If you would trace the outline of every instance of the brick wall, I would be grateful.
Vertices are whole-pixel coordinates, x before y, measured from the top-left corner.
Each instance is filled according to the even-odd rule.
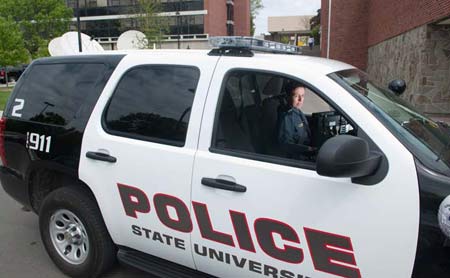
[[[211,36],[226,36],[227,34],[226,23],[227,19],[227,15],[226,0],[204,0],[204,8],[209,13],[205,17],[204,22],[205,32]]]
[[[450,14],[450,0],[369,0],[369,11],[368,15],[369,19],[368,30],[368,46],[372,46],[383,41],[425,24],[430,23],[449,16]]]
[[[434,22],[444,18],[450,16],[450,0],[332,0],[331,33],[330,58],[340,60],[361,68],[365,69],[367,65],[367,48],[428,23]],[[322,12],[321,16],[322,30],[322,47],[321,56],[326,58],[327,50],[328,12],[329,0],[322,0]]]
[[[332,4],[330,44],[330,58],[340,60],[360,68],[365,69],[367,64],[367,55],[368,9],[368,1],[364,0],[333,0]],[[322,12],[321,16],[322,30],[322,45],[321,56],[326,58],[327,54],[328,16],[328,10],[329,0],[322,0]]]
[[[250,36],[250,0],[234,0],[234,31],[236,36]]]

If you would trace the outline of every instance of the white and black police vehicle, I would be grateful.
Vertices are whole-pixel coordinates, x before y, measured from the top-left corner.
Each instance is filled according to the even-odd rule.
[[[117,260],[162,277],[268,277],[273,278],[364,277],[450,277],[450,138],[447,125],[433,121],[418,112],[399,97],[406,85],[397,79],[386,89],[373,83],[364,72],[342,62],[296,55],[258,53],[264,50],[272,52],[288,52],[296,50],[251,39],[234,37],[213,39],[218,47],[210,51],[140,51],[39,59],[29,66],[15,87],[0,123],[1,184],[9,195],[38,214],[42,240],[51,259],[65,274],[75,277],[98,276],[112,266]],[[290,155],[296,149],[280,145],[276,139],[279,119],[286,110],[286,88],[292,81],[307,88],[302,110],[310,123],[312,152],[298,159]]]

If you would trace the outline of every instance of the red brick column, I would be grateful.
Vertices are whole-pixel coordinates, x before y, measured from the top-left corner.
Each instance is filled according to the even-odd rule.
[[[234,32],[236,36],[250,36],[251,29],[250,26],[250,0],[234,0]]]
[[[226,36],[227,34],[226,24],[227,18],[227,13],[226,0],[204,0],[204,9],[207,10],[207,15],[205,15],[204,24],[205,33],[209,34],[211,36]]]
[[[331,15],[330,50],[330,58],[342,61],[363,69],[365,69],[367,65],[368,49],[367,51],[368,27],[368,13],[369,1],[365,0],[332,0]],[[327,39],[328,35],[328,14],[329,0],[322,0],[322,12],[321,16],[322,30],[322,45],[321,56],[326,58],[328,43]]]

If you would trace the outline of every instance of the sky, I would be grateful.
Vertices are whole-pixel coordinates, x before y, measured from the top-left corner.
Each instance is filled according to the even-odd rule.
[[[260,33],[267,33],[268,16],[280,16],[303,15],[317,15],[317,11],[320,7],[321,3],[321,0],[262,0],[264,8],[260,10],[256,18],[255,23],[256,26],[255,35],[260,35]]]

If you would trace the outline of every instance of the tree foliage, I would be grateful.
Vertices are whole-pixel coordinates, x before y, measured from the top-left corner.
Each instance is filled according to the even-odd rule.
[[[46,48],[50,40],[61,35],[69,30],[70,19],[73,17],[73,10],[67,7],[64,0],[0,0],[0,16],[5,17],[10,16],[13,20],[17,22],[23,34],[25,48],[29,51],[33,58],[39,57],[47,53]]]
[[[13,66],[17,65],[21,63],[27,63],[29,60],[29,56],[28,52],[24,47],[22,34],[20,30],[18,25],[12,18],[8,18],[0,17],[0,66]]]
[[[317,15],[311,18],[310,21],[310,25],[311,29],[314,29],[314,27],[322,25],[321,24],[321,9],[318,9],[317,11]]]
[[[311,18],[310,22],[311,34],[314,38],[315,40],[315,44],[318,45],[320,44],[320,37],[321,19],[321,9],[318,9],[317,11],[317,15],[312,18]]]
[[[263,3],[262,5],[262,0],[250,0],[250,5],[251,13],[250,17],[251,23],[251,35],[253,36],[255,32],[255,21],[256,17],[261,9],[264,8]]]
[[[137,4],[134,8],[133,15],[134,13],[138,29],[145,34],[146,38],[145,40],[140,40],[139,43],[142,48],[152,48],[154,44],[160,46],[162,40],[162,36],[167,33],[168,29],[168,18],[163,16],[157,15],[162,11],[161,0],[137,0]]]

